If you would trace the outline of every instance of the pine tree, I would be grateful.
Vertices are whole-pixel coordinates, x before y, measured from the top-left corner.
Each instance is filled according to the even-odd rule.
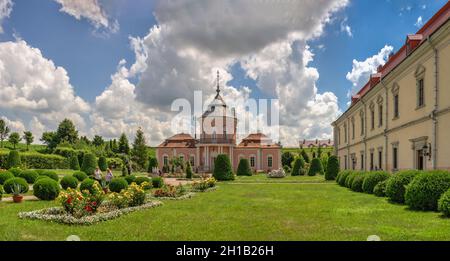
[[[144,134],[141,128],[139,128],[136,133],[135,140],[134,140],[132,153],[134,160],[137,164],[139,168],[144,169],[145,169],[146,162],[148,158],[148,152],[147,148]]]
[[[305,173],[304,169],[305,165],[305,163],[302,157],[300,156],[298,157],[296,157],[296,159],[294,161],[292,170],[291,175],[292,176],[297,176],[304,175]]]
[[[130,153],[130,149],[128,139],[124,132],[122,133],[119,139],[118,150],[119,153],[126,154],[128,155]]]

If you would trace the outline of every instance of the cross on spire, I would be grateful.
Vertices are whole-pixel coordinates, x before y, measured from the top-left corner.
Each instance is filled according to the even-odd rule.
[[[220,85],[219,87],[220,78],[220,74],[218,69],[217,72],[217,84],[216,91],[218,96],[220,92]]]

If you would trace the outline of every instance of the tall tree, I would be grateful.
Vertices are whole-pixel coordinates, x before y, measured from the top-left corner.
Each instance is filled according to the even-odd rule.
[[[111,149],[113,152],[114,153],[119,153],[119,148],[117,142],[116,138],[115,140],[114,138],[112,141]]]
[[[15,132],[13,132],[13,134],[12,132],[10,136],[9,134],[9,139],[8,141],[12,144],[14,149],[16,149],[17,144],[21,141],[21,138],[19,133]]]
[[[99,147],[103,145],[104,143],[104,141],[102,137],[98,135],[95,135],[93,139],[92,144],[97,147]]]
[[[49,150],[53,150],[57,146],[58,142],[57,140],[57,136],[56,132],[44,132],[41,137],[40,140],[41,141],[46,145]]]
[[[0,143],[1,141],[0,147],[3,148],[3,141],[7,138],[10,131],[9,127],[7,126],[5,121],[2,119],[0,119]]]
[[[27,147],[27,152],[29,149],[29,145],[33,143],[34,139],[34,137],[31,131],[24,131],[23,139],[25,140]]]
[[[56,133],[58,144],[64,141],[66,141],[70,144],[74,144],[77,139],[78,139],[78,131],[77,131],[75,126],[72,121],[68,119],[64,119],[59,125]]]
[[[147,148],[144,134],[141,128],[139,128],[136,133],[135,140],[134,139],[132,154],[134,159],[140,168],[145,168],[145,165],[148,158],[148,152]]]
[[[118,150],[119,153],[127,154],[127,156],[130,152],[130,149],[128,139],[124,132],[122,133],[119,139]]]

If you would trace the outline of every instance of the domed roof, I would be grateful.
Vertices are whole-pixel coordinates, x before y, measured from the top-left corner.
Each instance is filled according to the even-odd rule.
[[[217,84],[216,93],[217,93],[213,100],[208,106],[207,110],[203,113],[202,117],[235,117],[235,115],[234,110],[230,110],[229,108],[220,94],[219,77],[219,71],[217,71]]]

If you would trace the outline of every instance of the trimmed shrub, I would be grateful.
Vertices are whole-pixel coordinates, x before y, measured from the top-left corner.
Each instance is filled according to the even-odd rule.
[[[90,178],[87,178],[81,182],[79,187],[80,191],[88,190],[91,194],[92,193],[94,192],[93,187],[95,183],[97,183],[99,182],[95,180]]]
[[[152,173],[153,169],[154,168],[158,167],[158,162],[156,158],[154,157],[149,157],[148,170],[147,168],[148,172],[148,173]]]
[[[136,178],[136,176],[132,175],[128,175],[123,178],[127,181],[127,182],[130,186],[131,184],[131,183],[135,182]]]
[[[128,185],[127,181],[123,178],[113,178],[110,183],[109,186],[110,191],[113,192],[120,193],[121,191],[122,190],[127,188],[128,186]]]
[[[252,176],[252,169],[251,171],[250,165],[248,159],[243,158],[241,159],[240,159],[237,170],[237,176]]]
[[[108,167],[107,164],[107,162],[106,157],[102,156],[101,156],[98,161],[98,166],[101,171],[106,171]]]
[[[438,210],[443,213],[444,216],[450,217],[450,189],[443,194],[441,196],[438,202]]]
[[[68,188],[76,189],[78,185],[78,179],[72,175],[67,175],[63,177],[60,182],[61,187],[65,190]]]
[[[12,150],[11,152],[10,150],[7,161],[7,166],[6,166],[8,169],[16,167],[20,167],[21,165],[21,159],[18,151],[14,150]]]
[[[302,171],[305,167],[305,163],[302,157],[297,157],[294,159],[292,171],[291,174],[291,176],[298,176],[306,174],[304,173],[306,172]]]
[[[11,172],[7,171],[2,171],[4,172],[0,172],[0,185],[3,185],[5,181],[11,178],[14,178],[15,177]]]
[[[4,191],[8,194],[11,194],[13,189],[14,184],[18,184],[20,187],[20,193],[24,193],[28,192],[29,188],[29,186],[26,180],[22,178],[18,177],[13,178],[9,179],[3,184]]]
[[[339,185],[344,187],[345,185],[346,180],[348,176],[353,172],[349,170],[344,170],[339,173],[339,177],[336,179],[338,180],[336,180]]]
[[[404,203],[405,201],[405,196],[406,186],[412,181],[414,177],[420,173],[420,171],[414,170],[409,170],[405,171],[402,171],[396,174],[395,174],[390,178],[389,179],[386,184],[386,195],[389,199],[390,201],[398,203]]]
[[[193,175],[193,172],[191,166],[189,162],[187,162],[186,167],[186,178],[188,179],[192,179]]]
[[[437,210],[438,205],[438,201],[443,193],[445,193],[450,187],[450,173],[446,171],[429,171],[431,172],[426,172],[416,175],[409,185],[406,188],[405,197],[405,201],[408,206],[412,209],[421,210]]]
[[[74,178],[75,177],[78,181],[81,181],[79,182],[86,180],[84,179],[88,178],[88,175],[82,171],[77,171],[72,174]]]
[[[359,172],[353,171],[346,177],[344,186],[350,189],[351,189],[351,188],[354,178],[360,174],[362,173]]]
[[[321,175],[325,174],[324,173],[323,169],[322,164],[319,158],[315,158],[311,161],[311,165],[308,172],[308,176],[314,176],[318,174]]]
[[[69,165],[67,159],[63,157],[58,155],[48,154],[43,154],[33,151],[26,152],[20,153],[21,165],[22,167],[30,169],[68,169]],[[8,168],[7,160],[9,153],[2,151],[0,153],[0,168]]]
[[[83,158],[83,162],[81,167],[81,171],[85,172],[88,176],[92,176],[94,173],[97,166],[97,161],[95,155],[91,153],[86,153]]]
[[[374,190],[374,195],[380,197],[385,197],[386,195],[386,187],[388,180],[390,180],[390,178],[386,180],[380,182],[375,186],[373,192]]]
[[[78,156],[74,154],[74,155],[71,156],[69,160],[70,169],[75,170],[80,170],[80,165],[78,160]]]
[[[46,171],[41,171],[41,176],[45,176],[50,178],[56,181],[59,181],[59,177],[56,172],[49,170],[44,170]]]
[[[335,180],[340,170],[339,162],[337,157],[335,156],[330,156],[328,159],[327,165],[327,169],[325,173],[325,180]]]
[[[18,168],[10,168],[8,171],[12,173],[15,177],[18,177],[22,171],[22,169]]]
[[[362,186],[365,178],[363,173],[357,173],[354,177],[352,182],[351,185],[351,190],[357,192],[362,192]]]
[[[153,177],[151,181],[152,181],[152,184],[153,188],[162,188],[164,185],[164,180],[160,177]]]
[[[60,189],[59,185],[56,181],[52,179],[47,177],[48,178],[43,178],[38,180],[33,186],[33,195],[42,200],[53,200],[59,195]]]
[[[141,177],[137,177],[134,181],[136,184],[140,185],[144,182],[146,182],[151,183],[151,179],[147,177],[143,176],[139,176]]]
[[[21,172],[18,177],[24,178],[27,182],[29,184],[34,184],[36,181],[39,175],[36,171],[32,170],[25,170]]]
[[[0,200],[1,202],[2,198],[4,192],[3,187],[4,186],[0,185]]]
[[[221,155],[218,155],[215,161],[214,167],[213,176],[216,180],[222,181],[233,180],[235,179],[234,174],[232,170],[231,163],[229,158],[228,155],[224,154],[219,154]]]
[[[365,178],[363,184],[363,192],[370,194],[373,194],[374,187],[380,182],[385,180],[389,178],[390,176],[387,172],[381,171],[376,171],[374,172],[370,172],[365,175]]]

